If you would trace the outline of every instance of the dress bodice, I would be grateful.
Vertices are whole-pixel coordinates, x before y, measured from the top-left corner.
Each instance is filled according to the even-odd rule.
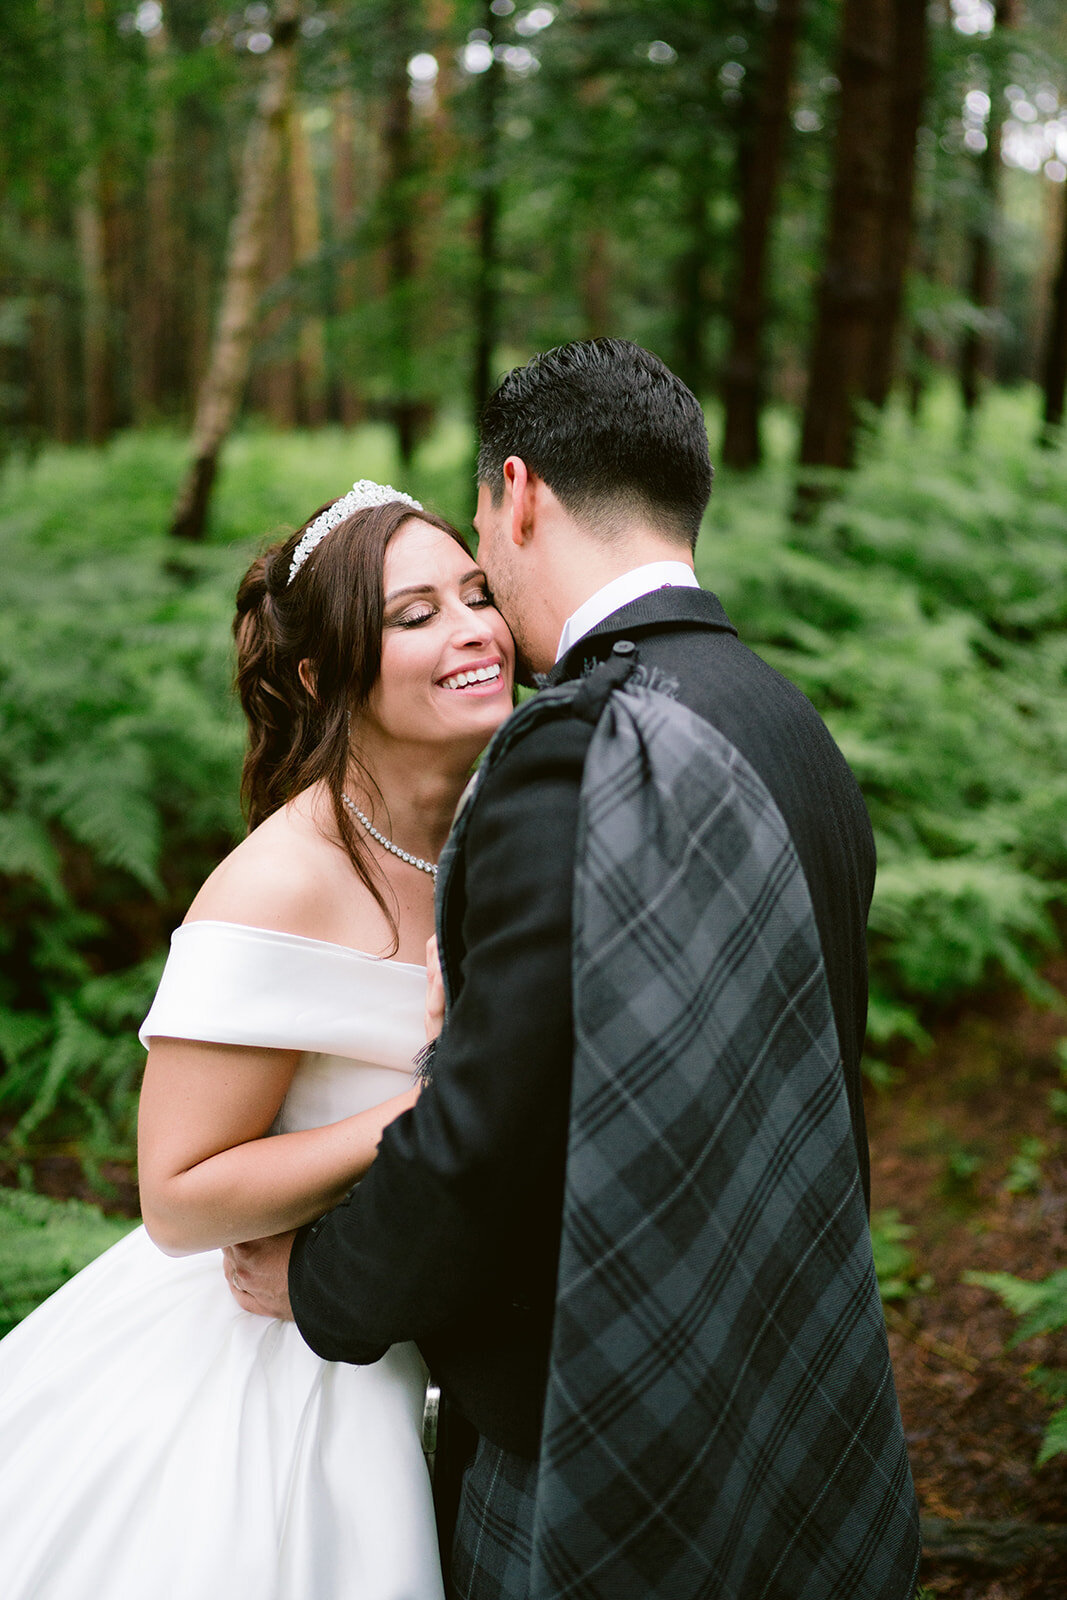
[[[422,1045],[426,974],[422,966],[376,957],[332,943],[244,925],[205,920],[182,924],[172,936],[170,953],[157,993],[138,1036],[147,1048],[152,1037],[169,1037],[301,1051],[300,1062],[274,1128],[279,1133],[323,1125],[369,1108],[404,1091],[411,1082],[414,1057]]]

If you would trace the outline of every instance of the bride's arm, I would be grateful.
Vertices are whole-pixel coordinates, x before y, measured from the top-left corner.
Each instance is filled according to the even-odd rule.
[[[164,1253],[182,1255],[283,1232],[313,1220],[338,1203],[372,1162],[384,1127],[418,1098],[414,1088],[362,1113],[317,1129],[267,1136],[294,1074],[298,1052],[155,1038],[151,1042],[141,1096],[138,1138],[138,1169],[143,1217],[148,1233]]]

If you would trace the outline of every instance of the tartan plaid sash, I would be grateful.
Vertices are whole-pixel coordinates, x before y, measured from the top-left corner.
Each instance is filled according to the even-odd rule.
[[[678,702],[648,689],[616,689],[624,667],[618,660],[583,682],[545,691],[514,717],[490,757],[499,756],[529,718],[578,712],[596,723],[583,780],[576,868],[573,971],[576,1040],[559,1280],[537,1494],[529,1594],[536,1600],[904,1600],[914,1592],[919,1550],[917,1511],[890,1364],[832,1010],[808,888],[783,819],[762,781],[726,738]]]

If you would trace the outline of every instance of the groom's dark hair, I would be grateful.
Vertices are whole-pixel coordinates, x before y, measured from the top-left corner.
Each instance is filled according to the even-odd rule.
[[[503,468],[508,455],[520,456],[530,471],[545,482],[570,514],[604,539],[611,537],[637,515],[693,548],[710,493],[713,474],[703,413],[693,393],[655,355],[626,340],[601,338],[567,344],[538,355],[506,376],[487,403],[480,421],[478,481],[489,488],[494,504],[499,504],[504,489]]]

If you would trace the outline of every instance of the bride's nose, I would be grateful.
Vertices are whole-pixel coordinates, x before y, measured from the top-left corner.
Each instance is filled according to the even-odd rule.
[[[491,641],[492,633],[489,619],[482,608],[474,609],[464,606],[465,616],[457,617],[453,635],[453,643],[457,645],[470,644],[481,645]]]

